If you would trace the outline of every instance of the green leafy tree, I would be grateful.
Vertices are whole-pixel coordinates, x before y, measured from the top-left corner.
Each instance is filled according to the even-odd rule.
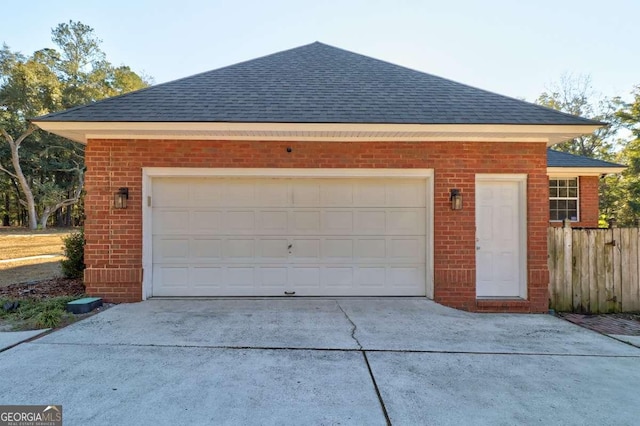
[[[552,84],[551,89],[541,94],[536,101],[538,104],[574,115],[583,117],[602,122],[607,124],[590,134],[581,136],[553,146],[553,149],[577,155],[611,161],[625,162],[615,150],[625,143],[619,139],[619,131],[621,127],[621,119],[618,113],[621,103],[620,98],[612,98],[600,97],[594,92],[589,76],[577,76],[566,74],[561,77],[560,82]],[[628,195],[621,182],[621,175],[609,175],[601,179],[599,187],[600,219],[600,226],[607,226],[608,219],[618,217],[620,208],[620,201]]]
[[[0,169],[8,178],[8,184],[16,188],[15,195],[26,211],[30,228],[46,227],[51,215],[61,209],[73,206],[81,198],[84,181],[84,154],[82,145],[39,130],[28,122],[30,118],[135,90],[148,86],[148,79],[140,76],[126,66],[115,67],[109,63],[100,47],[101,40],[96,37],[92,28],[79,22],[70,21],[59,25],[52,30],[52,40],[58,49],[42,49],[27,57],[18,52],[13,52],[5,44],[0,52],[0,133],[5,143],[0,146]]]
[[[566,74],[560,78],[559,82],[552,84],[550,89],[542,93],[536,100],[538,104],[570,114],[606,123],[608,124],[588,135],[584,135],[568,141],[555,145],[553,149],[586,157],[610,160],[614,157],[615,136],[619,127],[619,122],[616,115],[618,104],[617,100],[604,97],[598,98],[592,87],[590,77],[581,75],[577,76]]]
[[[631,135],[631,139],[624,146],[619,155],[618,160],[627,166],[627,168],[620,177],[610,178],[612,186],[617,186],[617,192],[613,195],[615,206],[615,215],[616,219],[621,225],[632,226],[636,226],[640,217],[640,85],[635,87],[632,95],[633,101],[626,103],[621,103],[621,107],[617,114],[618,118],[624,127],[630,131]]]

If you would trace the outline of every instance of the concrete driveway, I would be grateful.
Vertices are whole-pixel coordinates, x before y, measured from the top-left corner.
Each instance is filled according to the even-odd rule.
[[[0,404],[63,404],[65,424],[389,424],[400,425],[431,424],[572,424],[637,425],[640,414],[640,349],[547,315],[473,314],[446,308],[422,298],[374,298],[296,299],[155,300],[118,306],[59,331],[0,353]]]

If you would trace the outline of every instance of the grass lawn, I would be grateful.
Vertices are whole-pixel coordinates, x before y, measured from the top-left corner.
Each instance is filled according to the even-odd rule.
[[[62,239],[72,232],[68,229],[59,230],[55,229],[49,229],[42,231],[30,231],[23,228],[0,228],[0,286],[4,286],[17,283],[43,280],[60,276],[60,261],[63,257],[63,244]],[[19,258],[31,257],[32,256],[54,256],[50,257],[5,262],[9,260]]]

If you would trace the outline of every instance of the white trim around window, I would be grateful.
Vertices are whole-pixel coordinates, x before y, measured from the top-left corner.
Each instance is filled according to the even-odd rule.
[[[572,222],[580,222],[580,180],[578,176],[566,177],[568,176],[549,176],[549,210],[551,222],[562,222],[566,217]]]

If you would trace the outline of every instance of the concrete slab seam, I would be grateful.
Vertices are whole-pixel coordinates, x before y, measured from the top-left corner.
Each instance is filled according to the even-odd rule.
[[[614,340],[616,340],[622,343],[624,343],[635,348],[640,348],[640,347],[633,343],[611,335],[607,334],[602,334]]]
[[[38,339],[46,335],[50,334],[55,330],[51,329],[47,329],[49,330],[44,331],[41,333],[11,345],[5,347],[0,349],[0,353],[4,352],[11,349],[24,343],[31,343],[37,339]]]
[[[488,355],[513,356],[541,356],[564,357],[583,357],[606,358],[640,358],[640,351],[638,355],[588,354],[548,353],[536,352],[498,352],[464,351],[428,350],[418,350],[408,349],[404,350],[394,349],[359,349],[337,348],[295,347],[263,346],[236,346],[214,345],[179,345],[157,344],[143,344],[121,343],[117,344],[105,343],[93,343],[47,342],[31,341],[27,343],[40,345],[83,346],[103,346],[126,347],[152,347],[214,349],[245,350],[279,350],[302,351],[317,351],[350,352],[395,353],[439,354]]]
[[[366,365],[371,379],[377,396],[386,421],[387,426],[391,426],[392,424],[387,410],[379,388],[374,375],[365,350],[361,351]]]

